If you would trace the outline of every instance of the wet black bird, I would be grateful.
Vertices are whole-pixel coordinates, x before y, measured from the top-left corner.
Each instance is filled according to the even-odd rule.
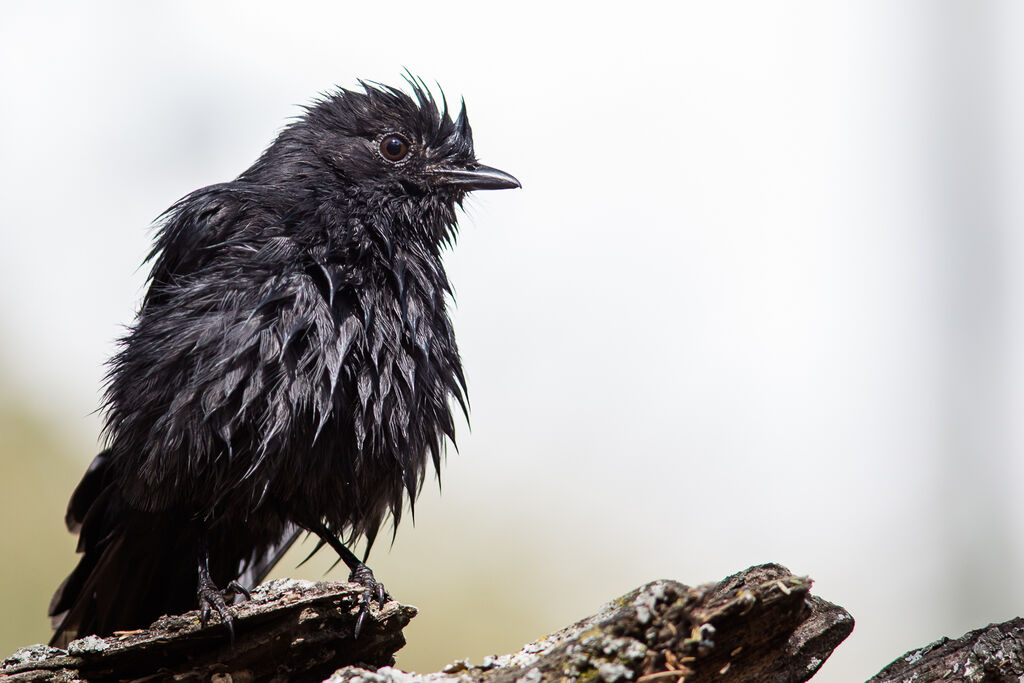
[[[456,236],[456,211],[470,190],[519,188],[516,178],[477,162],[464,103],[455,120],[422,82],[409,78],[412,96],[397,88],[361,82],[362,91],[341,90],[314,103],[236,180],[203,188],[178,201],[162,217],[154,248],[149,288],[135,322],[110,363],[105,399],[107,448],[96,457],[71,497],[65,522],[79,537],[80,562],[55,593],[50,608],[58,646],[82,635],[143,627],[161,615],[201,608],[230,622],[224,596],[256,585],[303,530],[313,533],[338,552],[364,590],[363,606],[385,594],[367,567],[345,546],[362,537],[370,546],[387,516],[397,525],[406,499],[415,499],[431,462],[436,471],[446,442],[454,439],[453,402],[465,409],[465,381],[446,305],[452,293],[440,257]]]

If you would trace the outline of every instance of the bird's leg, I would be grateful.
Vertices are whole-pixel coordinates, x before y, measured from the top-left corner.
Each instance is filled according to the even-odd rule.
[[[349,582],[357,583],[363,587],[360,603],[360,608],[354,629],[354,637],[358,639],[371,603],[375,598],[381,608],[389,597],[383,585],[377,581],[369,567],[345,546],[320,520],[309,526],[311,531],[338,553],[339,557],[350,568]]]
[[[209,552],[205,532],[200,532],[197,544],[198,572],[197,598],[200,609],[200,617],[201,623],[205,628],[213,611],[217,612],[221,620],[228,628],[231,640],[234,641],[234,628],[233,619],[228,610],[225,598],[243,594],[247,599],[251,598],[249,591],[235,580],[230,581],[224,590],[220,590],[213,581],[209,569]]]

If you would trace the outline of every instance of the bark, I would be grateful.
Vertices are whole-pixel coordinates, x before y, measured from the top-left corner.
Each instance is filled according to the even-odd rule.
[[[845,610],[810,594],[811,581],[775,564],[754,567],[714,584],[691,588],[674,581],[654,581],[606,605],[596,614],[524,647],[519,653],[487,658],[476,667],[462,660],[435,674],[409,674],[394,668],[394,652],[404,645],[402,630],[416,612],[415,608],[392,602],[373,612],[358,640],[352,636],[360,588],[349,584],[278,580],[259,587],[251,600],[233,606],[235,621],[233,642],[223,624],[200,625],[198,612],[162,618],[146,630],[103,638],[89,637],[72,642],[67,651],[41,646],[22,649],[3,662],[0,672],[8,681],[212,680],[218,683],[260,681],[322,681],[361,683],[458,681],[462,683],[561,680],[664,682],[803,681],[809,679],[853,628],[853,620]]]
[[[219,683],[259,681],[321,681],[341,666],[357,664],[372,668],[393,665],[393,653],[405,644],[402,629],[416,613],[415,608],[390,602],[365,621],[359,640],[352,637],[361,588],[357,584],[279,580],[265,583],[252,592],[252,599],[230,606],[234,616],[234,638],[225,625],[215,620],[203,627],[197,611],[159,619],[147,629],[117,634],[107,638],[91,636],[70,642],[66,650],[40,645],[24,648],[0,664],[0,680],[4,683],[94,681],[215,681]]]
[[[459,661],[438,674],[414,675],[386,667],[373,672],[351,666],[335,672],[330,683],[438,683],[447,682],[530,683],[565,680],[650,683],[747,682],[797,682],[809,679],[853,628],[853,619],[844,609],[809,594],[811,580],[796,576],[777,564],[754,567],[714,584],[691,588],[674,581],[654,581],[608,604],[596,614],[523,648],[519,653],[486,659],[478,667]]]
[[[924,647],[907,653],[893,661],[867,683],[926,683],[932,681],[961,681],[969,683],[1019,683],[1024,677],[1024,619],[1018,617],[1002,624],[996,624],[970,632],[958,639],[943,638]]]

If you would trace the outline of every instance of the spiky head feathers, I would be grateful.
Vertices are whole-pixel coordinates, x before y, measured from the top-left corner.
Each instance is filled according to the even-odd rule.
[[[411,95],[395,87],[360,81],[363,92],[345,89],[326,95],[308,107],[304,116],[282,135],[283,139],[298,137],[305,139],[322,162],[344,178],[357,181],[373,180],[388,184],[403,182],[406,190],[434,188],[431,171],[442,166],[469,166],[475,164],[472,134],[464,103],[457,117],[453,119],[443,95],[440,104],[422,81],[410,78]]]

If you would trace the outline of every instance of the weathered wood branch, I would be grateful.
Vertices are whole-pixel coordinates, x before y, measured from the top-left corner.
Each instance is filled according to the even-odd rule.
[[[440,674],[412,675],[386,667],[373,672],[352,667],[339,670],[329,680],[334,683],[440,683],[445,681],[501,683],[579,680],[615,682],[662,683],[805,681],[811,677],[853,628],[853,618],[843,609],[809,594],[810,579],[795,576],[779,565],[763,565],[746,570],[715,584],[692,588],[673,581],[657,581],[646,585],[606,605],[600,612],[530,645],[514,654],[488,658],[478,667],[461,662],[449,666]]]
[[[650,683],[665,681],[803,681],[811,677],[853,627],[853,620],[843,609],[808,594],[811,582],[775,564],[752,568],[714,584],[693,588],[671,581],[655,581],[611,602],[596,614],[509,655],[488,658],[477,667],[461,661],[436,674],[416,675],[393,669],[393,653],[405,643],[401,632],[416,610],[392,601],[374,615],[357,641],[352,636],[359,589],[349,584],[276,581],[260,587],[251,600],[235,605],[235,639],[232,643],[223,624],[200,625],[197,611],[161,619],[145,630],[103,638],[91,637],[72,642],[67,651],[39,646],[22,650],[4,662],[0,672],[12,681],[189,680],[247,681],[281,680],[384,681],[535,681],[569,678]]]
[[[339,667],[356,664],[373,668],[395,664],[393,654],[406,643],[402,631],[417,610],[391,601],[367,620],[358,640],[352,636],[361,588],[356,584],[277,580],[258,586],[251,599],[232,606],[235,633],[233,642],[225,625],[215,621],[202,627],[198,611],[158,619],[149,629],[123,633],[106,638],[91,636],[71,642],[66,651],[41,645],[20,650],[0,665],[0,679],[5,683],[128,680],[157,681],[290,681],[323,680]]]
[[[394,653],[406,643],[401,631],[417,611],[393,601],[373,613],[358,640],[352,637],[361,587],[350,584],[276,580],[257,588],[251,600],[234,605],[235,635],[233,642],[223,624],[200,625],[198,612],[161,618],[148,629],[101,638],[92,636],[72,642],[66,651],[41,645],[22,649],[0,664],[0,680],[5,683],[94,681],[215,681],[219,683],[247,683],[259,681],[324,681],[339,683],[529,683],[566,680],[649,683],[681,683],[796,682],[809,680],[853,629],[853,620],[844,609],[809,594],[811,582],[777,565],[761,565],[712,584],[691,588],[673,581],[654,581],[604,606],[598,613],[530,644],[517,653],[486,658],[478,666],[461,660],[434,674],[410,674],[394,668]],[[928,681],[1017,682],[1024,678],[1024,618],[974,631],[956,640],[944,639],[901,656],[868,683],[922,683]]]
[[[955,640],[943,638],[919,649],[911,651],[898,658],[873,677],[868,683],[925,683],[931,681],[955,681],[969,683],[1018,683],[1024,679],[1024,618],[1018,618],[1001,624],[995,624],[970,632]]]

